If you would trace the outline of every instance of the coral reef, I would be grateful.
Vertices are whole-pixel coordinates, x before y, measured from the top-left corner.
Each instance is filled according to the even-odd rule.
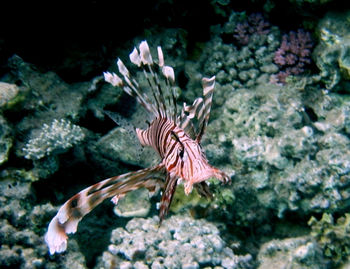
[[[195,84],[199,74],[193,75],[192,73],[199,70],[203,73],[216,74],[217,82],[228,90],[234,88],[253,88],[260,84],[269,83],[286,83],[286,78],[292,75],[294,76],[302,74],[307,66],[311,63],[311,55],[313,44],[310,33],[300,29],[297,32],[291,31],[281,37],[280,30],[275,26],[273,26],[258,13],[254,13],[248,16],[244,13],[232,12],[228,21],[222,26],[219,25],[212,27],[212,39],[203,49],[203,53],[201,57],[194,67],[187,65],[186,70],[191,83]]]
[[[118,127],[113,129],[108,133],[100,138],[95,145],[103,154],[106,158],[114,159],[118,158],[122,162],[133,165],[139,165],[144,167],[148,167],[155,163],[158,158],[157,154],[150,150],[141,148],[141,145],[135,143],[136,136],[136,132],[130,132],[122,127]]]
[[[82,104],[84,98],[88,93],[87,89],[89,88],[90,82],[83,83],[79,83],[72,85],[66,83],[53,72],[41,73],[32,65],[23,61],[24,60],[15,54],[8,62],[11,73],[3,79],[10,81],[16,81],[22,85],[21,90],[26,93],[25,101],[23,101],[20,107],[23,117],[16,127],[20,132],[27,132],[40,127],[45,123],[49,123],[55,119],[68,119],[75,121],[79,119],[79,113],[83,114],[85,110]]]
[[[262,19],[261,15],[254,14],[246,18],[245,14],[233,12],[229,18],[229,21],[222,26],[218,26],[212,27],[213,37],[206,45],[198,62],[193,66],[188,64],[185,69],[189,77],[195,84],[201,74],[216,74],[216,81],[222,85],[227,85],[227,88],[253,87],[260,83],[269,81],[270,75],[278,72],[278,67],[273,61],[275,52],[280,44],[279,37],[279,30],[273,26],[266,28],[269,24]],[[223,36],[231,36],[230,43],[223,41]],[[190,81],[189,88],[195,88]],[[250,21],[255,20],[255,25]],[[197,72],[197,74],[192,73]]]
[[[323,95],[317,90],[310,88],[305,92],[300,91],[296,86],[290,86],[286,92],[281,86],[268,84],[257,87],[253,90],[239,89],[226,95],[226,101],[219,112],[218,118],[209,125],[206,139],[203,144],[213,144],[208,150],[208,156],[213,156],[213,163],[217,162],[228,169],[235,169],[237,179],[233,185],[232,215],[228,213],[233,219],[243,217],[239,222],[255,224],[260,222],[271,214],[271,209],[281,218],[287,210],[307,215],[326,210],[333,212],[346,210],[349,200],[349,188],[347,183],[350,165],[349,139],[343,130],[347,130],[349,118],[349,99],[333,95]],[[222,147],[226,148],[227,157],[224,163],[220,156]],[[216,195],[220,204],[221,197],[220,192]],[[255,214],[258,209],[260,214]]]
[[[149,219],[136,218],[128,222],[125,228],[117,228],[112,232],[111,243],[108,247],[108,251],[104,252],[98,268],[110,268],[118,264],[123,268],[195,268],[201,268],[204,266],[220,266],[220,268],[252,268],[252,259],[251,255],[237,255],[233,253],[232,249],[228,248],[220,237],[219,232],[216,226],[204,220],[195,220],[188,216],[177,215],[166,219],[158,229],[158,217],[148,218]]]

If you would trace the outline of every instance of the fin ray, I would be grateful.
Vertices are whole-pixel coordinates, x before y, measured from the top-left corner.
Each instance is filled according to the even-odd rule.
[[[180,126],[191,135],[191,137],[195,138],[197,142],[200,142],[204,133],[209,120],[209,117],[212,103],[212,99],[215,83],[215,76],[209,78],[203,78],[202,80],[203,94],[203,98],[201,97],[195,99],[192,105],[187,105],[184,103],[181,114],[180,121]],[[197,123],[195,124],[193,119],[197,119]],[[194,126],[196,125],[196,129]]]

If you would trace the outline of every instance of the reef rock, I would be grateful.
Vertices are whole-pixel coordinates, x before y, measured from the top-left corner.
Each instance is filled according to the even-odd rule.
[[[259,269],[268,269],[272,268],[276,269],[293,268],[316,269],[328,268],[325,263],[323,259],[322,253],[318,245],[309,238],[305,237],[299,237],[297,238],[291,238],[280,240],[273,240],[263,244],[258,255],[258,261],[260,262]]]

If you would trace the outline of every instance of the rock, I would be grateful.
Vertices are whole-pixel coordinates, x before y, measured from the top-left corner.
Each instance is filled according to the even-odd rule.
[[[11,133],[10,131],[11,129],[7,123],[7,122],[4,117],[0,115],[0,165],[4,163],[8,160],[8,156],[11,148],[12,147],[13,139],[10,134]]]
[[[349,93],[348,87],[336,87],[341,80],[350,80],[350,29],[350,13],[348,10],[347,12],[339,13],[330,12],[318,23],[317,30],[320,40],[320,42],[313,52],[313,58],[321,72],[321,75],[326,83],[326,87],[331,90],[344,89]]]
[[[17,85],[4,82],[0,82],[0,108],[2,108],[6,106],[8,107],[13,105],[17,102],[16,98],[19,92],[19,89]]]
[[[149,167],[157,162],[158,158],[157,154],[155,153],[153,149],[147,148],[143,149],[136,135],[136,132],[121,127],[117,127],[97,141],[96,146],[100,152],[103,152],[103,157],[107,158],[121,161],[127,164],[138,166]]]
[[[117,204],[114,208],[114,211],[117,216],[124,217],[145,217],[149,213],[151,206],[149,198],[149,193],[147,189],[139,189],[132,192],[126,194],[125,197],[120,198]]]

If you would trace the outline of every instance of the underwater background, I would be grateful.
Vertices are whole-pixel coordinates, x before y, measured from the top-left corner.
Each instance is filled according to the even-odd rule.
[[[0,56],[0,268],[154,268],[350,268],[350,4],[334,0],[231,0],[175,1],[171,0],[145,1],[59,1],[28,3],[7,3],[1,21]],[[142,150],[136,137],[132,136],[130,128],[144,124],[143,109],[121,90],[101,81],[102,71],[113,70],[116,58],[127,59],[133,47],[143,40],[147,40],[152,52],[162,45],[166,64],[174,67],[180,102],[190,103],[201,94],[200,80],[204,76],[217,76],[209,124],[202,144],[210,163],[226,172],[232,179],[231,185],[223,185],[215,180],[210,180],[210,188],[215,195],[213,200],[204,200],[195,191],[185,197],[182,184],[178,187],[168,216],[158,229],[158,205],[160,194],[151,197],[142,189],[128,194],[115,206],[107,200],[82,220],[76,234],[70,237],[67,252],[50,256],[44,238],[48,223],[65,201],[80,190],[105,178],[157,164],[157,155],[151,151]],[[104,114],[105,110],[117,112],[126,121],[118,126]]]

